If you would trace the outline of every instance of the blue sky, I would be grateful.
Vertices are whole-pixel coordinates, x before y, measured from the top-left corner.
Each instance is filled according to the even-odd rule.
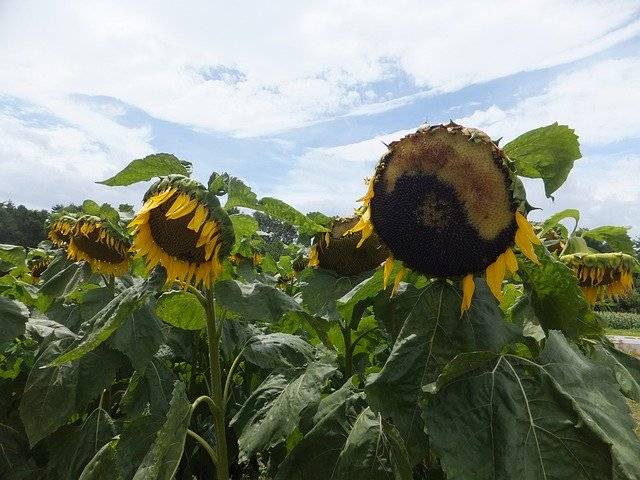
[[[396,139],[425,121],[436,124],[453,119],[508,141],[527,130],[557,121],[575,128],[581,140],[583,156],[553,202],[545,198],[540,181],[526,181],[530,203],[544,208],[535,219],[565,208],[580,208],[585,226],[612,224],[632,226],[634,234],[640,234],[640,1],[557,1],[513,2],[487,1],[469,8],[469,2],[337,2],[171,2],[41,2],[3,0],[0,9],[0,199],[40,208],[92,198],[101,202],[138,204],[144,185],[113,189],[93,183],[117,172],[131,160],[155,152],[170,152],[194,164],[195,176],[204,181],[212,171],[226,171],[247,181],[259,194],[277,196],[304,211],[319,210],[329,214],[350,214],[365,188],[363,178],[370,174],[387,141]]]

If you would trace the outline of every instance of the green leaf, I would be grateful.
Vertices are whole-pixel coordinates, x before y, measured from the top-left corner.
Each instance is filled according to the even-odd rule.
[[[530,480],[545,478],[603,479],[640,478],[640,443],[633,431],[633,422],[626,404],[611,373],[605,368],[594,364],[570,347],[559,332],[550,333],[538,363],[511,355],[499,355],[485,365],[444,386],[438,393],[427,398],[424,414],[431,446],[440,458],[447,477],[451,480],[472,478],[479,480],[502,478]]]
[[[80,358],[97,347],[106,340],[127,320],[132,321],[132,314],[144,304],[148,296],[152,294],[162,283],[164,279],[157,275],[153,275],[149,279],[141,284],[127,288],[110,302],[91,319],[91,330],[82,337],[73,348],[61,355],[52,362],[52,366],[57,366]]]
[[[285,312],[301,310],[300,306],[295,300],[276,288],[259,282],[245,284],[235,280],[223,280],[215,283],[215,297],[218,304],[227,309],[240,314],[246,321],[274,322],[280,319]]]
[[[224,207],[225,211],[235,207],[245,207],[255,209],[257,208],[258,203],[256,194],[252,192],[251,188],[249,187],[236,177],[231,177],[228,182],[227,189],[228,198]]]
[[[365,389],[370,406],[387,417],[391,417],[404,438],[413,462],[417,464],[422,458],[428,445],[419,411],[418,400],[422,393],[422,387],[434,381],[448,362],[460,353],[477,350],[499,352],[504,345],[517,341],[521,338],[519,329],[505,323],[496,301],[483,279],[475,278],[476,286],[471,308],[461,318],[460,313],[461,294],[460,290],[444,281],[435,282],[420,290],[409,284],[405,292],[398,295],[398,302],[404,303],[402,310],[404,317],[403,325],[389,356],[381,371],[368,377]]]
[[[581,158],[581,154],[577,135],[568,126],[555,123],[550,125],[532,130],[521,135],[504,146],[503,150],[509,158],[515,162],[516,173],[521,176],[532,178],[541,178],[544,182],[546,196],[550,197],[565,181],[573,166],[575,160]]]
[[[120,214],[110,205],[106,203],[99,205],[94,201],[92,200],[85,200],[82,205],[82,209],[85,213],[103,218],[108,220],[115,224],[117,224],[120,218]]]
[[[594,349],[591,353],[591,359],[597,363],[609,368],[615,377],[623,394],[627,397],[637,402],[640,402],[640,360],[617,349],[608,340],[603,339],[602,344],[596,345]]]
[[[580,336],[591,337],[599,337],[603,332],[602,328],[582,293],[576,276],[568,266],[557,260],[542,246],[536,246],[536,252],[541,265],[536,265],[529,262],[520,262],[520,267],[519,273],[530,296],[530,303],[540,324],[546,330],[561,330],[571,338],[576,338]]]
[[[244,356],[246,360],[261,368],[271,370],[278,368],[296,368],[303,367],[313,359],[315,350],[311,345],[298,336],[284,333],[272,333],[253,336],[244,351]]]
[[[176,381],[166,419],[163,425],[157,433],[156,438],[153,444],[135,473],[132,480],[172,480],[177,471],[183,451],[190,417],[190,404],[186,396],[184,383]]]
[[[236,234],[236,244],[239,244],[243,239],[247,239],[253,236],[258,230],[259,226],[257,221],[252,217],[248,215],[240,214],[233,214],[229,216],[232,222],[235,234]]]
[[[15,338],[25,333],[25,326],[29,316],[29,311],[25,305],[15,300],[0,296],[0,347],[12,342]]]
[[[147,156],[141,159],[134,160],[130,163],[122,170],[114,176],[106,180],[97,182],[97,183],[109,186],[124,186],[158,177],[174,174],[189,176],[191,172],[191,163],[180,160],[172,154],[162,153]]]
[[[155,415],[165,415],[169,407],[169,402],[176,377],[174,373],[168,369],[160,359],[155,357],[148,363],[143,370],[134,372],[130,379],[126,390],[120,402],[120,409],[131,418],[134,418],[141,415],[148,410]]]
[[[52,367],[48,365],[73,341],[73,337],[67,337],[48,344],[38,356],[28,378],[20,403],[19,412],[31,446],[33,446],[66,422],[70,416],[81,411],[102,392],[104,388],[112,383],[123,359],[118,352],[101,347],[83,357],[80,361]]]
[[[0,244],[0,260],[7,262],[13,266],[24,266],[26,261],[26,251],[24,247],[14,245]]]
[[[162,331],[162,324],[155,315],[148,302],[142,308],[134,312],[129,320],[124,322],[115,332],[110,340],[110,345],[125,354],[129,359],[133,367],[137,370],[143,370],[152,359],[153,355],[157,352],[164,339]]]
[[[259,202],[257,209],[266,213],[279,220],[287,222],[298,227],[302,234],[313,234],[326,231],[326,228],[317,224],[300,212],[279,199],[268,197],[264,197]]]
[[[195,295],[189,292],[177,291],[173,291],[162,294],[158,300],[156,305],[155,312],[161,320],[173,326],[187,330],[200,330],[206,326],[206,313],[201,303]]]
[[[319,268],[315,269],[307,269],[302,272],[300,278],[303,303],[304,308],[314,315],[332,321],[341,321],[343,317],[338,308],[338,300],[359,286],[361,282],[364,283],[368,280],[362,280],[365,274],[355,277],[344,277],[332,271]],[[348,306],[343,310],[349,310]]]
[[[65,296],[77,289],[80,285],[89,281],[92,275],[89,265],[85,262],[77,262],[69,265],[62,270],[58,272],[47,280],[43,275],[44,283],[40,290],[41,293],[55,297]]]
[[[65,426],[54,434],[47,443],[50,454],[50,462],[57,472],[61,480],[74,480],[78,479],[85,466],[99,451],[103,446],[109,442],[116,433],[115,425],[108,413],[101,408],[97,408],[85,419],[81,426]]]
[[[114,439],[103,446],[87,464],[80,475],[79,480],[124,480],[117,469],[116,456],[116,449],[118,444],[118,440]]]
[[[542,230],[540,234],[541,236],[548,232],[556,226],[563,220],[568,218],[572,218],[575,220],[574,231],[577,226],[580,219],[580,214],[579,210],[575,209],[565,209],[553,215],[544,221]]]
[[[301,233],[309,235],[326,231],[326,228],[316,223],[310,218],[282,201],[278,199],[267,197],[258,200],[257,195],[245,184],[240,180],[232,176],[229,180],[227,187],[228,198],[224,208],[228,210],[235,207],[244,207],[264,212],[268,214],[275,219],[283,221],[295,226],[299,227]]]
[[[629,227],[609,226],[602,226],[590,230],[586,230],[582,235],[584,237],[607,243],[614,251],[619,251],[630,255],[635,256],[635,252],[633,246],[633,242],[628,234]]]
[[[340,478],[358,480],[409,480],[413,478],[411,465],[403,441],[394,426],[367,408],[357,413],[354,404],[354,398],[352,397],[327,414],[296,446],[279,468],[276,480],[323,480],[329,478]]]
[[[238,444],[240,452],[239,457],[241,462],[248,460],[255,452],[264,449],[269,449],[285,441],[297,425],[302,410],[317,403],[320,399],[320,392],[328,378],[336,372],[336,367],[332,364],[327,363],[323,360],[311,362],[304,370],[288,370],[270,375],[252,394],[232,420],[231,424],[239,435]]]

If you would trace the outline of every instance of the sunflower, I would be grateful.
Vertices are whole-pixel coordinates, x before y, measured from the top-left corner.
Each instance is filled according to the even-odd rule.
[[[381,244],[379,237],[374,233],[363,242],[361,232],[351,233],[346,233],[358,223],[358,217],[351,218],[336,218],[330,226],[330,231],[316,235],[309,253],[309,266],[322,268],[333,271],[345,276],[352,276],[378,267],[388,256],[389,252],[385,246]]]
[[[128,239],[100,217],[88,215],[78,218],[70,233],[67,249],[67,256],[70,260],[79,261],[86,261],[94,272],[117,276],[126,273],[129,267],[129,255],[130,243]]]
[[[30,251],[30,257],[27,262],[27,266],[34,281],[37,282],[42,273],[47,269],[51,262],[53,257],[45,251],[44,251],[38,249]]]
[[[361,244],[375,232],[388,247],[392,255],[385,263],[385,280],[391,274],[393,256],[407,267],[431,277],[462,277],[462,313],[469,309],[475,286],[474,275],[485,274],[488,285],[496,298],[502,299],[502,284],[506,274],[516,272],[518,265],[512,247],[516,244],[525,256],[538,264],[533,244],[541,244],[520,208],[524,201],[514,198],[515,177],[508,166],[509,159],[487,135],[479,130],[451,123],[447,125],[422,126],[415,132],[391,144],[379,162],[363,200],[362,214],[357,224],[346,233],[362,232]]]
[[[53,220],[49,226],[48,237],[52,244],[57,247],[61,247],[67,244],[70,239],[70,236],[77,220],[75,217],[68,215],[63,215]]]
[[[167,280],[178,280],[188,285],[193,279],[196,285],[202,282],[208,286],[222,271],[221,259],[228,255],[235,241],[234,231],[229,217],[221,207],[216,195],[207,191],[205,187],[196,181],[180,175],[171,175],[161,179],[148,190],[144,197],[144,204],[130,224],[135,233],[133,248],[139,256],[145,256],[148,270],[159,264],[167,269]]]
[[[608,297],[615,299],[629,295],[633,290],[633,271],[637,264],[635,258],[627,254],[619,253],[577,253],[560,257],[560,259],[572,269],[578,277],[580,285],[588,301],[593,305],[598,301]]]

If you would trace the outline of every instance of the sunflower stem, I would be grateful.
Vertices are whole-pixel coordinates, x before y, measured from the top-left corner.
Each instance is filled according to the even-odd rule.
[[[196,442],[200,444],[208,454],[214,465],[217,469],[218,461],[217,456],[215,451],[207,441],[202,437],[193,431],[187,428],[187,434],[193,438]]]
[[[217,461],[216,468],[217,480],[229,480],[229,471],[226,436],[225,407],[223,397],[223,391],[220,361],[220,336],[216,320],[214,290],[213,285],[206,290],[206,305],[209,358],[212,403],[219,408],[211,408],[211,412],[213,416],[216,442],[216,455]]]
[[[341,327],[343,339],[345,347],[345,377],[350,378],[353,374],[353,349],[354,345],[352,344],[351,331],[350,326]]]

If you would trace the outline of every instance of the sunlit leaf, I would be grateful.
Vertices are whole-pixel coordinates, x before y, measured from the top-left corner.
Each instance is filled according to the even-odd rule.
[[[581,158],[581,154],[577,135],[568,126],[555,123],[550,125],[532,130],[521,135],[504,146],[503,150],[509,158],[515,162],[516,173],[521,176],[532,178],[541,178],[544,182],[546,196],[550,197],[565,181],[573,166],[575,160]]]
[[[188,330],[200,330],[206,326],[206,314],[203,306],[196,296],[192,293],[180,291],[173,291],[162,294],[158,300],[155,308],[155,312],[161,320],[176,327]]]
[[[633,247],[633,243],[628,233],[629,227],[609,226],[602,226],[585,231],[582,235],[584,237],[607,243],[614,251],[620,251],[632,255],[636,255]]]
[[[178,174],[188,176],[191,171],[191,163],[180,160],[172,154],[164,153],[160,153],[147,156],[141,159],[134,160],[130,163],[122,170],[114,176],[106,180],[95,182],[110,186],[124,186],[162,176],[173,174]]]

